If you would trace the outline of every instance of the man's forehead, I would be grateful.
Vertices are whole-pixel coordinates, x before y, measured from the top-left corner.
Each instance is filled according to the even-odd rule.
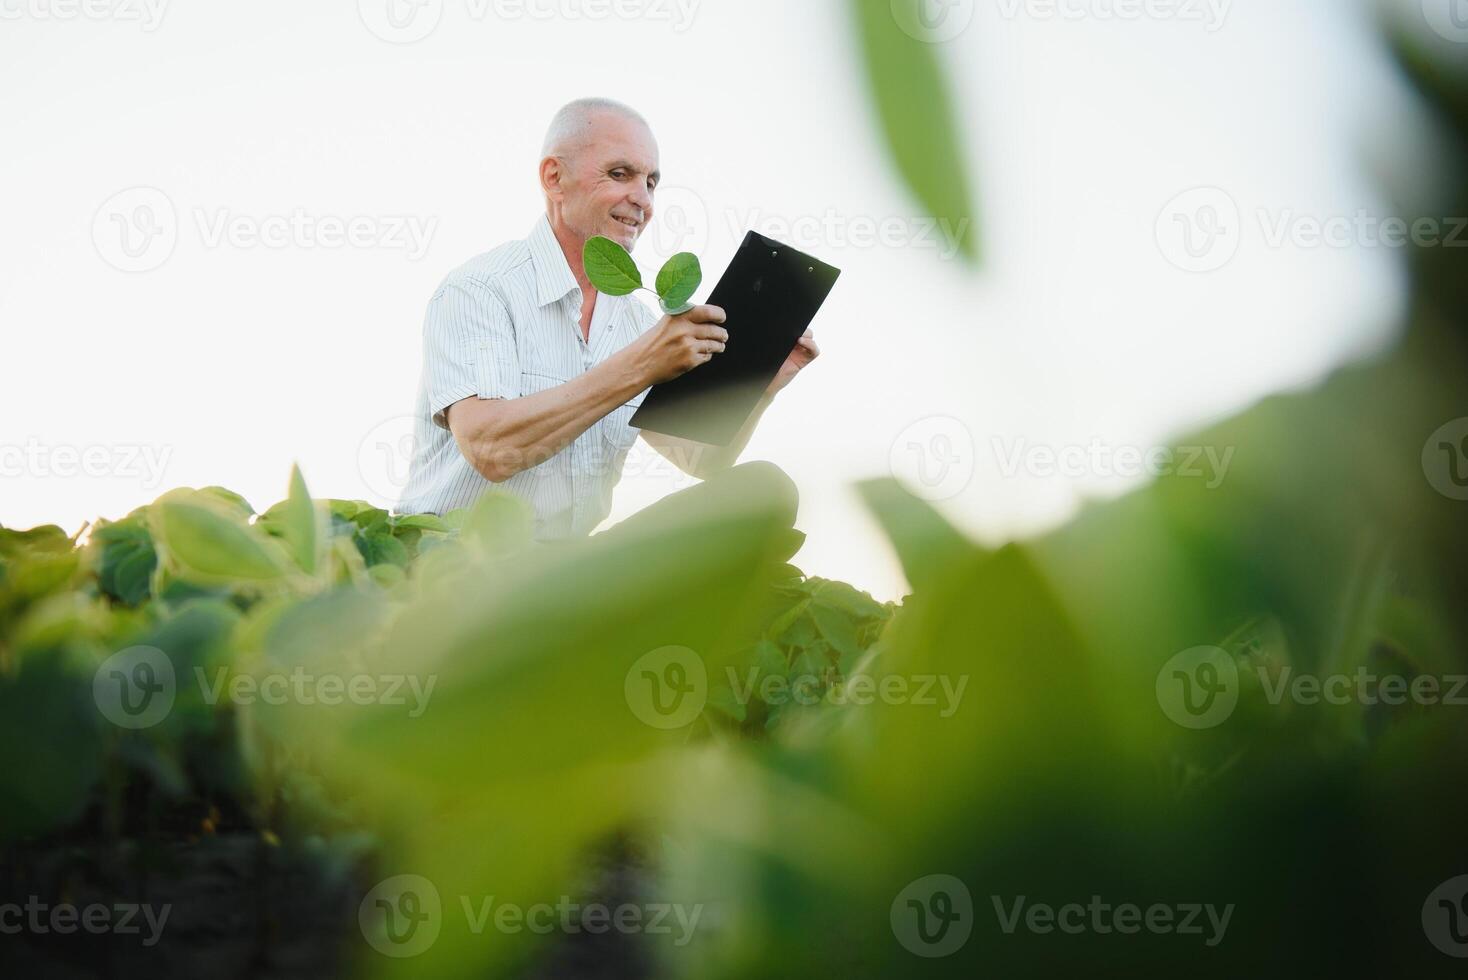
[[[656,172],[658,165],[658,147],[650,129],[640,121],[605,112],[595,117],[587,132],[586,147],[602,166],[618,163],[643,172]]]

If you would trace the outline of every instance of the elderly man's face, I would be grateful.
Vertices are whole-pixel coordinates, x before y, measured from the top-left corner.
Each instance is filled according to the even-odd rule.
[[[596,117],[589,137],[570,160],[562,183],[561,218],[568,228],[585,240],[598,235],[613,239],[630,252],[653,215],[653,196],[659,177],[657,144],[645,124],[610,113],[602,113]]]

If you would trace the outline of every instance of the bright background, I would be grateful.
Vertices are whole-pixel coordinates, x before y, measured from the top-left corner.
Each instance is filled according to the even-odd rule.
[[[21,527],[120,515],[175,485],[224,484],[262,508],[283,496],[290,463],[300,461],[314,495],[390,501],[403,474],[424,304],[445,273],[476,253],[526,233],[541,208],[534,176],[543,128],[558,105],[584,93],[619,97],[644,111],[660,140],[665,181],[658,220],[636,255],[646,271],[679,247],[701,253],[711,286],[749,226],[816,253],[845,271],[815,328],[825,355],[776,402],[744,458],[775,460],[800,483],[806,545],[796,564],[895,599],[906,587],[888,547],[850,489],[855,480],[895,472],[988,542],[1053,526],[1088,497],[1116,494],[1144,477],[1006,467],[1017,447],[1148,447],[1272,391],[1303,384],[1390,341],[1404,295],[1401,248],[1268,243],[1269,221],[1388,213],[1377,178],[1411,163],[1382,155],[1413,122],[1363,3],[1316,0],[1233,0],[1220,23],[1175,17],[1117,20],[1110,0],[1069,4],[1087,16],[1065,20],[1013,0],[955,4],[947,15],[972,20],[939,50],[952,74],[977,195],[985,262],[976,273],[931,239],[885,161],[844,5],[833,0],[620,0],[636,17],[592,17],[596,0],[527,0],[528,6],[464,0],[171,2],[151,31],[128,0],[103,18],[66,18],[56,0],[0,0],[0,359],[0,523]],[[421,256],[397,245],[210,243],[220,217],[251,223],[300,210],[313,218],[406,218],[432,233]],[[684,483],[641,451],[618,489],[614,522]],[[1222,241],[1201,272],[1178,268],[1177,210]],[[162,231],[128,273],[122,233],[144,203]],[[389,1],[411,29],[438,25],[414,44],[383,41]],[[100,475],[63,475],[67,450],[91,451]],[[1402,0],[1402,23],[1435,40],[1417,0]],[[144,449],[167,464],[151,477],[131,456]],[[868,240],[887,221],[889,242]]]

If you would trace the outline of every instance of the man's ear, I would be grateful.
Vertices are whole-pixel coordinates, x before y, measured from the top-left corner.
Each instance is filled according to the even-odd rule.
[[[555,156],[548,156],[541,160],[539,171],[539,176],[542,189],[546,196],[552,200],[559,201],[564,197],[564,183],[566,176],[565,162]]]

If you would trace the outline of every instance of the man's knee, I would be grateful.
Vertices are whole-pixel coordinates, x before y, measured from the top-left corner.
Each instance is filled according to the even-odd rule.
[[[724,475],[725,479],[740,486],[741,495],[770,507],[784,525],[793,527],[798,512],[799,494],[796,483],[785,471],[775,464],[767,461],[752,461],[734,466]]]

